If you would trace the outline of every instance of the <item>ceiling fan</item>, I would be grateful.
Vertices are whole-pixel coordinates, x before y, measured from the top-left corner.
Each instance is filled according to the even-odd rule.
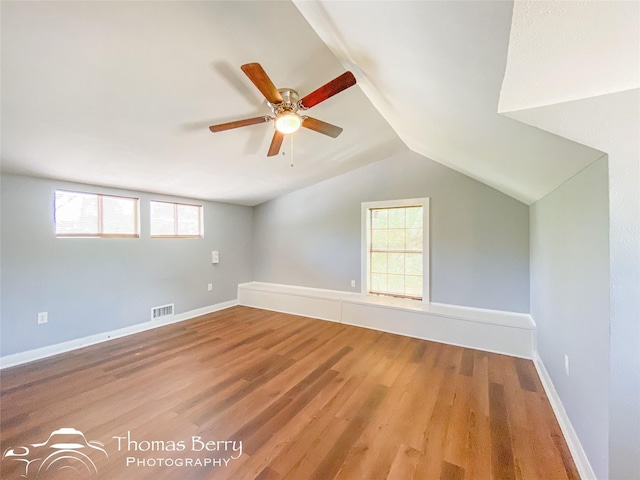
[[[301,115],[298,111],[304,111],[354,85],[356,80],[352,73],[348,71],[339,76],[300,99],[296,91],[289,88],[277,89],[259,63],[250,63],[241,66],[242,70],[264,96],[273,116],[267,115],[210,126],[210,131],[215,133],[241,127],[273,121],[275,130],[268,152],[267,156],[274,156],[278,154],[285,134],[291,134],[298,130],[301,126],[334,138],[341,134],[343,129],[339,127],[305,115]]]

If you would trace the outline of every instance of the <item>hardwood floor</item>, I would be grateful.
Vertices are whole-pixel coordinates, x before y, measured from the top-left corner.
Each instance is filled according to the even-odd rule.
[[[101,478],[113,480],[288,479],[425,479],[472,480],[493,479],[577,479],[578,474],[531,361],[404,337],[356,327],[244,307],[234,308],[2,371],[0,420],[2,447],[1,478],[9,480],[24,474],[27,463],[16,458],[31,460],[30,469],[51,464],[48,478],[89,479],[80,460],[92,459]],[[87,439],[105,444],[73,448],[70,431],[62,431],[46,445],[34,447],[60,428],[78,429]],[[57,452],[55,442],[73,458],[56,462],[33,459]]]

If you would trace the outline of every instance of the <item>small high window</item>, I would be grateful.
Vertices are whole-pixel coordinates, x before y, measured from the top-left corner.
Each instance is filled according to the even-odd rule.
[[[138,216],[138,199],[135,198],[98,194],[58,190],[55,192],[54,215],[56,237],[135,238],[139,237]]]
[[[150,229],[151,237],[160,238],[164,237],[175,238],[203,238],[202,205],[196,205],[166,202],[156,201],[150,201]]]

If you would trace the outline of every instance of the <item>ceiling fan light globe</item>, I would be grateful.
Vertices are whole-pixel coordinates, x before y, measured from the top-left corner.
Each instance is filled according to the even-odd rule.
[[[284,134],[289,134],[293,133],[299,129],[302,123],[302,118],[297,114],[293,112],[283,112],[276,117],[275,122],[275,129]]]

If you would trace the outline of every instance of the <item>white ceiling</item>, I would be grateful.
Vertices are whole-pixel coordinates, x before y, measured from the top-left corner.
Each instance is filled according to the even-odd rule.
[[[2,52],[2,171],[190,197],[254,205],[296,189],[382,159],[407,147],[530,204],[599,157],[601,153],[497,114],[497,108],[507,55],[512,6],[511,2],[282,2],[5,2],[1,2]],[[285,156],[265,157],[273,130],[267,123],[212,135],[207,125],[270,113],[261,95],[239,69],[241,64],[259,61],[277,86],[295,88],[302,96],[350,68],[359,84],[309,110],[310,115],[345,128],[337,140],[304,129],[295,135],[293,168],[289,167],[291,151],[288,139],[283,146]]]
[[[531,0],[515,2],[507,61],[500,97],[498,112],[504,113],[550,105],[640,88],[640,1],[561,1],[555,2]],[[621,123],[628,123],[628,118],[621,119]]]

